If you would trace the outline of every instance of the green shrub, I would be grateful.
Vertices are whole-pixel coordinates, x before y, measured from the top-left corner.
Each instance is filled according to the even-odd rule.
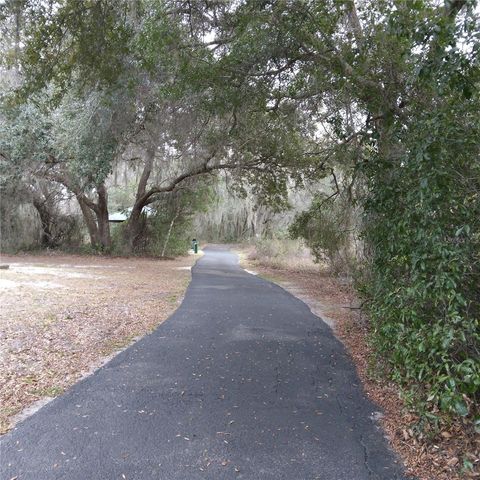
[[[400,136],[406,152],[395,160],[375,158],[366,164],[365,172],[369,182],[369,193],[365,206],[365,239],[370,251],[367,277],[361,287],[366,300],[373,328],[373,342],[378,355],[386,361],[390,375],[415,393],[410,397],[425,411],[440,411],[459,416],[475,415],[474,406],[477,401],[480,384],[480,307],[480,164],[478,160],[480,128],[477,106],[474,102],[453,100],[435,111],[419,115],[408,133],[408,141]]]

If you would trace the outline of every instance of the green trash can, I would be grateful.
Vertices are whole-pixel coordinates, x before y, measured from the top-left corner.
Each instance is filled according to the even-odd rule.
[[[192,249],[195,254],[199,253],[198,252],[198,243],[196,239],[194,238],[192,241]]]

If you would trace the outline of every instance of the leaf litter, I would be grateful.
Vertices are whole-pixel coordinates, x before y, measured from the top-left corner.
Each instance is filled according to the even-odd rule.
[[[56,254],[2,256],[2,263],[10,264],[10,268],[0,273],[0,426],[0,433],[6,433],[20,418],[19,413],[35,404],[40,404],[60,394],[86,374],[97,368],[115,352],[126,347],[135,339],[148,333],[172,314],[179,304],[191,277],[190,268],[194,262],[192,255],[168,261],[149,258],[119,258]]]

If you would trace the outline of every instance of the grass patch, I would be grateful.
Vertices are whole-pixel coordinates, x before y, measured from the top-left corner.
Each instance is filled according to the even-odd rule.
[[[40,389],[32,390],[32,394],[42,397],[55,397],[63,393],[64,392],[64,388],[57,386],[51,386],[53,387],[48,387]]]

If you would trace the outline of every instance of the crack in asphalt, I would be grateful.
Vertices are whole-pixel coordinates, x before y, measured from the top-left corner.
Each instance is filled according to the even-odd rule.
[[[369,464],[369,456],[367,447],[363,439],[363,435],[360,435],[359,439],[364,451],[364,463],[368,473],[369,477],[370,478],[374,478],[374,473]]]

